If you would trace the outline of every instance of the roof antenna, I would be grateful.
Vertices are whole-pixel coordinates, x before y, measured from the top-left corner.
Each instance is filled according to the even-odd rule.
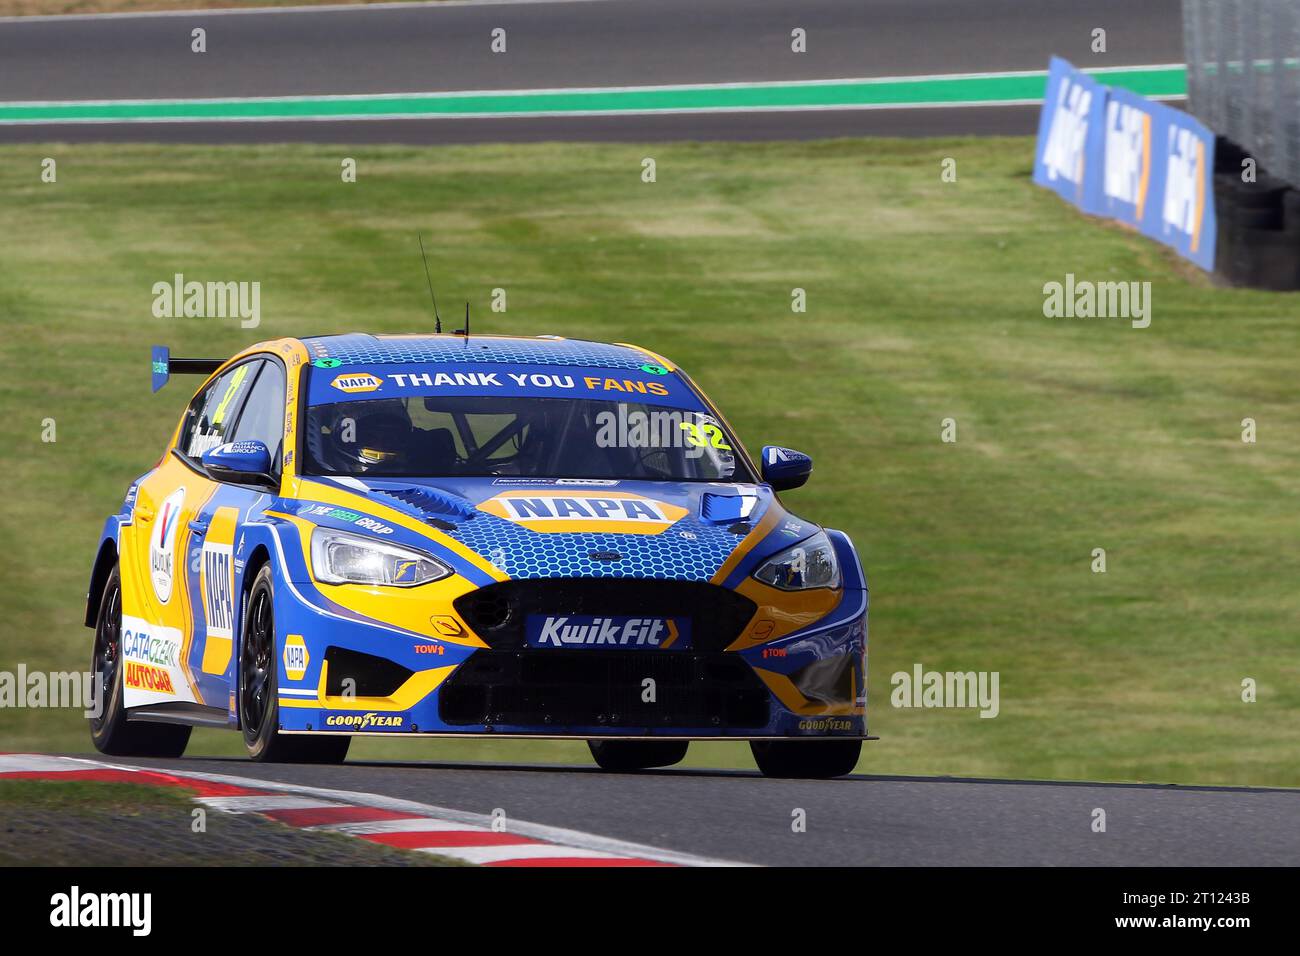
[[[417,234],[426,277],[435,315],[435,333],[441,334],[441,323],[437,308],[436,301],[430,277],[426,254],[423,246],[421,234]]]
[[[465,325],[463,329],[456,330],[456,334],[460,334],[464,336],[467,342],[469,336],[470,324],[470,304],[467,300],[466,304],[465,319]]]

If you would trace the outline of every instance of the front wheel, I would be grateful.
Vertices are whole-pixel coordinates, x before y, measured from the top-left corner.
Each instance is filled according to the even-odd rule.
[[[811,779],[825,779],[847,775],[852,772],[860,756],[861,741],[854,739],[815,739],[811,740],[793,740],[751,741],[751,750],[759,769],[764,776],[782,778]]]
[[[688,749],[689,741],[670,741],[589,740],[588,745],[594,759],[602,769],[612,771],[626,771],[656,768],[674,765],[684,759]]]
[[[274,596],[272,568],[269,564],[260,568],[245,602],[239,663],[239,716],[246,748],[252,760],[268,762],[309,763],[341,763],[345,758],[352,738],[346,735],[312,737],[279,734],[277,657],[275,650]]]
[[[98,715],[88,719],[92,741],[98,751],[107,755],[118,756],[177,758],[183,754],[191,733],[191,726],[150,722],[128,722],[123,693],[122,632],[122,612],[120,574],[115,565],[105,586],[96,620],[92,670],[98,691]]]

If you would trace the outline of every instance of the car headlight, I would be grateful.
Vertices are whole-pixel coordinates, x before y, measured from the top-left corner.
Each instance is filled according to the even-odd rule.
[[[318,527],[313,532],[311,544],[313,572],[316,580],[327,583],[351,583],[405,587],[412,587],[445,578],[453,573],[451,568],[427,553],[355,534]]]
[[[841,582],[840,569],[833,544],[824,531],[818,533],[767,560],[755,573],[754,577],[764,583],[783,590],[800,590],[818,588],[838,588]]]

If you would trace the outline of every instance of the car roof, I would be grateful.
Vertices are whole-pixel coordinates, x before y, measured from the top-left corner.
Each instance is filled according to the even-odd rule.
[[[660,356],[639,347],[625,344],[611,344],[562,338],[557,336],[521,337],[496,335],[414,334],[375,335],[360,333],[301,338],[312,360],[331,358],[350,364],[396,364],[419,363],[473,364],[528,364],[635,370],[646,364],[661,365],[670,370],[675,368]]]

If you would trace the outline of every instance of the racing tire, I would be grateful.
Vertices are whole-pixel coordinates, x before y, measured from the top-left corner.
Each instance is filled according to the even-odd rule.
[[[686,756],[689,741],[670,741],[588,740],[588,745],[594,759],[600,768],[607,771],[630,771],[666,767],[679,763]]]
[[[175,758],[182,756],[193,729],[187,725],[137,721],[129,721],[124,703],[121,646],[122,620],[121,587],[118,566],[114,565],[104,589],[97,614],[91,670],[100,693],[101,707],[99,716],[88,718],[92,742],[99,753],[114,756]]]
[[[861,739],[816,739],[812,740],[791,740],[751,741],[751,750],[761,773],[766,777],[804,779],[826,779],[843,776],[852,772],[860,756]]]
[[[346,757],[351,740],[350,735],[308,736],[279,734],[278,693],[278,657],[275,651],[274,590],[272,569],[268,563],[259,570],[244,602],[238,670],[238,710],[245,746],[251,759],[261,762],[296,763],[342,763]]]

